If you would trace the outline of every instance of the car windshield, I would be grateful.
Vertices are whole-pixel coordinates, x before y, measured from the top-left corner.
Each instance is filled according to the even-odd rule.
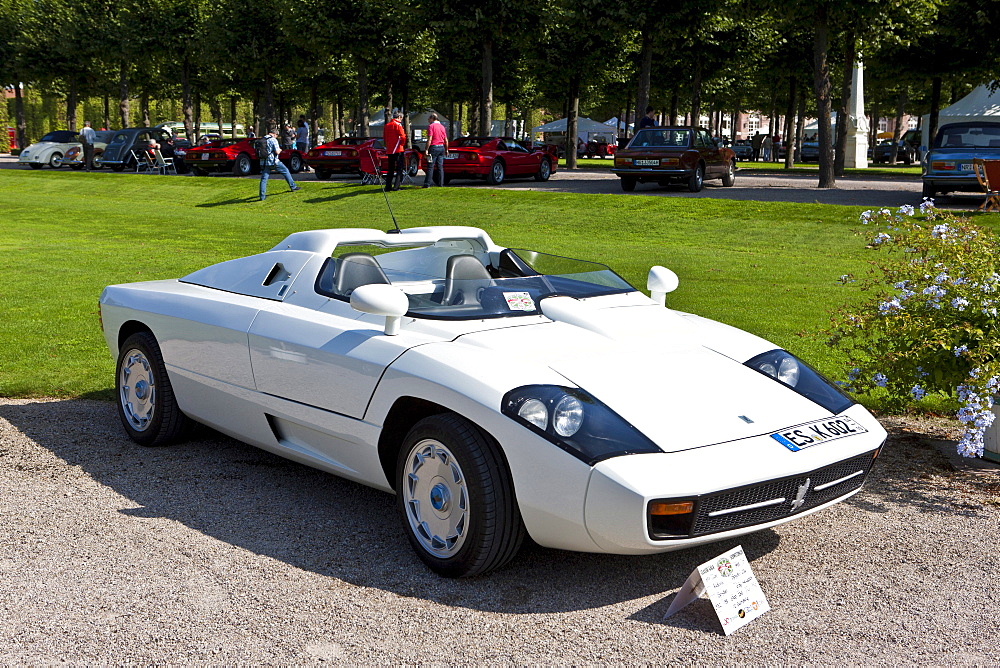
[[[373,283],[391,284],[401,289],[409,298],[409,317],[433,319],[476,319],[538,315],[542,298],[556,295],[583,298],[632,292],[636,289],[605,265],[525,250],[506,249],[498,253],[483,253],[473,241],[441,241],[431,246],[388,251],[370,246],[338,248],[320,273],[316,286],[318,293],[346,301],[356,287]]]
[[[943,126],[939,131],[934,144],[934,148],[991,148],[1000,149],[1000,124],[986,123],[962,123]]]
[[[462,137],[449,142],[449,147],[473,147],[477,148],[485,145],[490,142],[494,141],[495,138],[485,137]]]
[[[372,137],[342,137],[330,143],[341,145],[350,146],[354,146],[362,144],[371,141]]]
[[[648,128],[638,131],[628,146],[628,148],[640,148],[687,147],[690,143],[691,131],[684,129],[666,129]]]
[[[64,143],[76,141],[76,137],[77,133],[73,131],[54,131],[46,134],[42,137],[41,142],[49,142]]]

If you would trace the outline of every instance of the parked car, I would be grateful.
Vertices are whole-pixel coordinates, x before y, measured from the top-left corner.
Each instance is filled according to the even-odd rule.
[[[63,166],[66,153],[73,148],[82,146],[77,139],[78,134],[76,131],[58,130],[46,134],[37,142],[30,145],[19,154],[18,163],[27,165],[33,169],[40,169],[46,165],[53,168],[58,168]]]
[[[735,182],[736,158],[733,149],[719,146],[704,128],[673,126],[640,129],[625,148],[616,153],[613,171],[620,179],[622,191],[633,192],[637,183],[654,182],[664,186],[676,183],[685,183],[691,192],[700,192],[705,180],[721,179],[723,186],[732,186]]]
[[[382,170],[388,169],[388,158],[383,139],[375,137],[349,137],[345,136],[310,149],[304,158],[306,163],[314,169],[316,178],[322,180],[329,179],[333,173],[361,175],[361,152],[368,150],[375,150]],[[404,165],[410,176],[415,176],[419,169],[421,153],[417,149],[404,149]]]
[[[184,151],[184,161],[196,176],[204,176],[211,172],[231,173],[238,176],[244,176],[260,173],[260,161],[251,138],[223,138],[204,144],[197,145]],[[291,173],[299,173],[305,167],[304,154],[296,149],[284,149],[279,154],[279,160],[286,165]]]
[[[492,185],[498,185],[508,178],[531,177],[538,181],[547,181],[557,170],[558,157],[548,149],[528,149],[510,137],[463,137],[449,141],[449,147],[444,157],[444,179],[447,184],[456,179],[476,179],[485,180]],[[420,166],[426,171],[427,167],[425,158]]]
[[[103,167],[103,153],[107,144],[113,137],[114,131],[103,130],[95,131],[94,150],[94,155],[92,161],[92,169],[100,169]],[[84,168],[82,144],[69,148],[64,157],[64,164],[75,170]]]
[[[9,148],[12,150],[16,150],[19,148],[17,142],[17,137],[16,130],[11,127],[7,127],[8,140],[9,144]]]
[[[161,128],[136,127],[115,131],[111,140],[104,149],[102,160],[103,166],[108,166],[115,171],[122,171],[127,168],[136,169],[136,162],[133,152],[148,151],[153,142],[163,144],[170,135],[168,130]]]
[[[663,307],[665,296],[677,286],[677,275],[662,266],[649,270],[647,297],[603,264],[497,246],[481,228],[434,226],[387,233],[372,229],[329,229],[293,233],[267,252],[213,265],[181,278],[108,286],[99,298],[104,337],[116,361],[116,405],[125,432],[140,445],[161,445],[181,438],[193,420],[268,451],[396,495],[402,527],[419,558],[439,575],[478,576],[512,560],[526,534],[541,546],[575,551],[636,554],[667,552],[765,529],[828,507],[858,492],[887,436],[879,421],[795,356],[756,336],[714,321]]]
[[[730,148],[732,149],[737,160],[744,161],[750,161],[753,157],[753,149],[749,140],[737,140]]]
[[[930,149],[922,159],[923,196],[933,198],[939,193],[944,194],[957,191],[980,192],[982,189],[973,171],[973,158],[1000,159],[1000,124],[982,121],[970,121],[944,125],[939,130]]]
[[[874,147],[871,157],[875,163],[886,163],[891,162],[894,148],[895,148],[896,162],[909,165],[920,160],[920,152],[919,148],[920,136],[920,130],[909,130],[901,136],[899,142],[895,144],[890,140],[883,141]]]
[[[800,162],[819,162],[819,141],[814,139],[813,140],[803,141],[800,150]]]
[[[603,159],[606,157],[613,157],[616,150],[616,144],[608,143],[606,139],[594,139],[587,142],[585,150],[585,157],[590,158],[599,157]]]

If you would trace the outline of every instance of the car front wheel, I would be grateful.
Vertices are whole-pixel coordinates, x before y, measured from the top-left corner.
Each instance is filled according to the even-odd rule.
[[[695,172],[689,177],[688,184],[689,191],[695,193],[700,192],[702,189],[704,181],[704,168],[700,163],[696,168]]]
[[[412,178],[417,176],[419,169],[420,161],[418,155],[412,155],[409,160],[406,167],[408,175]]]
[[[129,437],[138,444],[145,446],[156,446],[168,444],[179,439],[190,426],[190,420],[180,410],[176,402],[159,346],[150,332],[139,332],[130,336],[121,347],[116,366],[116,391],[119,417]]]
[[[505,168],[503,163],[499,160],[495,160],[491,166],[489,174],[487,176],[487,182],[491,185],[498,185],[503,182],[505,175]]]
[[[509,471],[496,443],[468,420],[453,414],[441,414],[422,419],[408,433],[401,448],[396,470],[397,505],[412,547],[427,566],[443,577],[468,577],[481,575],[501,567],[514,557],[524,539],[525,531],[515,498]]]
[[[290,173],[296,174],[302,171],[304,164],[300,154],[293,151],[289,159],[288,165]]]
[[[63,154],[56,152],[50,156],[48,163],[51,168],[57,169],[63,166]]]

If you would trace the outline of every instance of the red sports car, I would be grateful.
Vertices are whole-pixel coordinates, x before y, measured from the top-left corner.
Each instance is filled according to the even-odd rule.
[[[736,158],[733,149],[719,145],[704,128],[684,127],[657,127],[640,129],[626,147],[616,152],[613,171],[620,179],[622,191],[633,192],[637,183],[655,182],[662,186],[678,183],[686,184],[690,192],[700,192],[705,180],[721,179],[723,186],[731,186],[735,183]]]
[[[375,137],[343,137],[318,146],[310,150],[305,158],[307,164],[314,169],[317,179],[327,179],[334,173],[361,174],[360,157],[362,151],[372,149],[376,151],[383,171],[388,169],[388,158],[383,140]],[[420,152],[414,149],[404,150],[406,168],[411,176],[416,175],[420,164]]]
[[[259,173],[260,169],[259,159],[253,146],[253,140],[248,138],[225,138],[202,145],[196,145],[187,149],[184,158],[186,163],[196,175],[203,176],[210,172],[231,172],[239,177]],[[299,173],[305,165],[304,154],[296,149],[284,149],[279,155],[279,159],[288,167],[290,172]]]
[[[527,149],[511,137],[463,137],[449,141],[449,148],[444,161],[445,183],[457,178],[474,179],[484,179],[491,185],[501,184],[507,177],[523,177],[532,176],[538,181],[546,181],[557,169],[558,158],[552,147]],[[426,158],[422,163],[422,168],[427,171]]]

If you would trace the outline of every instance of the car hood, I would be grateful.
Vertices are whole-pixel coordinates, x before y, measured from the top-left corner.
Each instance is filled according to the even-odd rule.
[[[668,453],[775,432],[794,425],[830,416],[830,412],[775,380],[745,366],[742,362],[757,354],[777,347],[740,330],[729,330],[721,337],[712,337],[681,315],[658,307],[631,307],[606,310],[591,328],[563,322],[551,322],[463,335],[457,343],[489,349],[492,358],[545,366],[602,401]]]

